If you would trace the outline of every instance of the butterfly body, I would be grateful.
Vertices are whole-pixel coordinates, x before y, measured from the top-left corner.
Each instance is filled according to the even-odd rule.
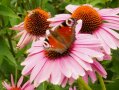
[[[75,24],[75,20],[74,19],[70,19],[68,22],[68,20],[60,24],[60,25],[53,29],[47,31],[48,34],[47,35],[44,42],[44,46],[47,51],[54,51],[59,53],[63,53],[64,52],[68,49],[69,49],[69,48],[74,40],[75,38],[75,32],[74,28]]]

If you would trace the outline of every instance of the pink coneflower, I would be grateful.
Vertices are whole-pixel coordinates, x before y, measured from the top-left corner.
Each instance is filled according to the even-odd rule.
[[[28,44],[29,42],[34,41],[38,39],[42,36],[44,36],[44,35],[46,31],[49,27],[49,22],[46,20],[50,17],[49,13],[39,8],[35,9],[31,11],[29,11],[24,20],[24,22],[20,23],[20,24],[13,27],[11,29],[20,31],[19,32],[16,36],[16,37],[21,36],[20,40],[17,45],[18,48],[22,48]]]
[[[95,48],[99,48],[101,46],[99,40],[92,36],[93,35],[87,34],[79,34],[75,33],[75,39],[72,43],[67,50],[62,53],[55,52],[53,51],[46,51],[46,49],[44,47],[44,39],[40,40],[37,41],[32,44],[32,46],[28,51],[29,54],[25,61],[21,64],[21,65],[25,66],[22,71],[23,76],[24,75],[29,75],[30,73],[30,80],[31,82],[34,81],[34,85],[37,86],[41,83],[45,81],[51,82],[51,83],[60,85],[65,86],[66,82],[71,80],[72,79],[76,79],[80,76],[85,76],[86,72],[88,71],[92,71],[92,65],[94,62],[93,58],[102,58],[103,56],[103,54],[95,50],[98,50]],[[60,29],[61,28],[64,26],[60,25]],[[77,30],[76,32],[78,32]],[[46,42],[45,44],[47,44]],[[53,34],[53,31],[52,32]]]
[[[34,86],[29,82],[31,81],[27,81],[24,85],[21,85],[23,81],[23,76],[21,76],[17,84],[18,85],[15,85],[14,80],[12,74],[11,77],[11,85],[7,84],[5,81],[2,83],[3,85],[6,89],[7,90],[34,90]]]
[[[103,47],[106,54],[110,54],[111,53],[110,48],[113,49],[117,49],[118,46],[119,48],[119,34],[114,30],[119,30],[119,16],[117,15],[119,12],[119,8],[109,9],[110,8],[104,9],[100,9],[94,8],[90,5],[85,4],[85,5],[78,6],[74,5],[70,5],[66,6],[66,9],[70,12],[72,13],[70,14],[61,14],[57,15],[53,18],[48,19],[48,21],[49,21],[53,22],[49,25],[51,26],[55,26],[59,24],[65,20],[72,17],[73,18],[78,19],[76,20],[82,19],[83,23],[82,27],[80,31],[80,33],[86,33],[91,34],[95,36],[100,39],[101,42],[102,40]],[[78,28],[78,25],[77,26]]]

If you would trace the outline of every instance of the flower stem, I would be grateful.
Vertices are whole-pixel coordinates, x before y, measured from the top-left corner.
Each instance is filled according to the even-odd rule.
[[[80,87],[80,83],[84,88],[84,90],[92,90],[88,84],[80,77],[78,80],[78,82]]]
[[[18,71],[16,64],[15,66],[15,83],[17,83],[17,79],[18,75],[17,77]]]
[[[8,41],[10,49],[11,52],[14,57],[15,57],[15,53],[14,50],[11,39],[10,35],[9,35],[7,30],[6,29],[6,34]]]
[[[98,73],[97,75],[99,79],[100,84],[102,89],[100,90],[106,90],[106,88],[104,82],[102,78]]]

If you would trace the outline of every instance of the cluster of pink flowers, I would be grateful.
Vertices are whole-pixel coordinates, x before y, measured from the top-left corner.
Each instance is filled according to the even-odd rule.
[[[111,49],[117,49],[119,46],[119,34],[115,31],[119,29],[119,16],[117,15],[119,12],[119,8],[109,9],[101,9],[95,8],[90,5],[85,4],[80,6],[74,5],[70,5],[66,6],[66,10],[67,10],[71,13],[69,14],[63,14],[55,15],[55,17],[50,18],[46,12],[42,10],[34,10],[30,12],[29,13],[25,19],[25,21],[14,27],[10,29],[12,29],[20,31],[17,36],[22,36],[17,46],[22,49],[26,45],[33,40],[33,42],[31,47],[28,51],[27,50],[28,54],[27,58],[20,64],[24,67],[21,74],[25,76],[30,75],[30,81],[26,84],[21,87],[20,86],[23,78],[22,76],[18,83],[17,87],[14,84],[12,77],[11,78],[12,86],[10,86],[5,82],[3,83],[4,87],[8,90],[13,90],[9,88],[15,87],[15,88],[19,88],[21,89],[13,89],[16,90],[33,90],[33,86],[29,83],[33,83],[34,87],[38,87],[42,82],[46,81],[56,85],[60,85],[64,88],[68,82],[71,86],[74,81],[80,77],[82,77],[88,84],[88,78],[90,77],[93,83],[97,80],[96,75],[97,72],[100,75],[105,78],[107,77],[107,73],[103,67],[99,62],[105,60],[111,60]],[[75,25],[71,27],[75,32],[75,38],[72,43],[69,47],[70,50],[66,50],[63,54],[46,50],[46,43],[48,47],[53,46],[49,44],[55,43],[52,40],[52,43],[48,43],[50,39],[50,38],[47,37],[49,36],[56,31],[58,34],[57,36],[62,37],[63,32],[62,31],[59,35],[58,28],[56,27],[58,27],[62,28],[65,21],[67,25],[67,20],[71,20],[72,18],[75,19],[76,23]],[[58,45],[59,41],[58,42],[56,38],[53,39],[57,42],[56,45],[59,49]],[[76,90],[75,86],[74,88],[69,88],[69,90]],[[48,30],[46,30],[50,28],[51,28],[52,32]],[[23,89],[27,87],[26,86],[31,89]],[[68,25],[72,23],[70,22],[69,21]],[[31,25],[36,25],[34,26],[29,26]],[[40,19],[41,20],[36,20],[36,19]],[[44,44],[45,42],[45,46],[44,48]],[[66,26],[65,24],[64,27]]]

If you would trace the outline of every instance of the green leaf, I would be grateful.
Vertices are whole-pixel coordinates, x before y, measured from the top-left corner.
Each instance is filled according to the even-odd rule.
[[[14,18],[13,17],[9,18],[11,26],[13,26],[18,24],[22,21],[18,18]]]
[[[51,12],[52,16],[56,14],[56,10],[55,9],[51,4],[47,3],[46,4],[47,7],[45,9],[50,12]]]
[[[10,0],[1,0],[1,4],[4,5],[10,5]]]
[[[119,49],[115,51],[113,51],[113,53],[112,64],[113,66],[111,68],[112,71],[118,74],[119,74],[119,56],[118,58],[119,54]]]
[[[90,0],[90,4],[94,6],[98,4],[104,4],[108,1],[104,0],[91,0],[93,1]]]
[[[9,60],[9,62],[10,62],[16,66],[17,65],[15,59],[9,50],[9,49],[5,41],[1,36],[0,39],[0,56],[4,56],[8,58],[7,60]]]
[[[0,66],[2,64],[3,60],[3,56],[0,55]]]
[[[118,90],[119,88],[119,80],[117,80],[113,83],[109,84],[106,85],[107,90]]]
[[[20,18],[13,12],[13,10],[8,7],[1,5],[0,6],[0,15],[12,17],[16,18]]]
[[[48,83],[44,82],[43,83],[39,85],[39,87],[35,90],[47,90],[47,84]]]

